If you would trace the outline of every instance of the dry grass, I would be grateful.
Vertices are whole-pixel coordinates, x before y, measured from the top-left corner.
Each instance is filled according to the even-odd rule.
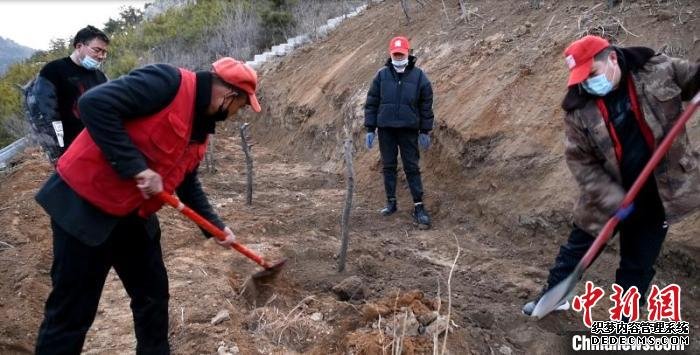
[[[310,303],[316,299],[312,296],[308,296],[301,301],[289,311],[285,313],[276,307],[266,306],[257,308],[253,310],[246,321],[246,325],[250,331],[263,336],[271,340],[274,344],[292,348],[297,350],[302,351],[314,342],[316,336],[325,334],[324,329],[323,322],[315,321],[311,319],[308,311]]]

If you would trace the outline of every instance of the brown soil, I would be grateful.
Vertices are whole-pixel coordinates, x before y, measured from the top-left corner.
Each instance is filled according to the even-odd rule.
[[[444,315],[450,300],[452,325],[446,347],[453,354],[530,353],[561,353],[570,348],[568,332],[583,330],[579,313],[559,313],[536,323],[520,315],[520,306],[538,293],[559,246],[566,238],[576,188],[563,160],[561,111],[558,107],[567,74],[560,53],[580,32],[578,22],[589,28],[615,16],[631,34],[621,30],[617,36],[622,45],[669,46],[678,56],[699,58],[697,15],[700,9],[696,1],[639,1],[626,2],[610,14],[594,1],[560,1],[533,11],[526,2],[469,1],[478,11],[467,21],[455,22],[458,12],[455,1],[445,1],[451,22],[446,22],[441,1],[429,2],[423,9],[413,3],[412,24],[407,24],[396,2],[381,3],[342,25],[328,37],[262,69],[263,115],[244,117],[252,122],[256,178],[253,206],[245,206],[245,167],[233,123],[216,133],[217,173],[202,172],[203,185],[223,219],[229,222],[242,242],[273,260],[287,256],[288,264],[266,297],[245,297],[246,278],[258,268],[243,257],[202,238],[197,228],[168,208],[159,213],[164,233],[163,248],[170,281],[170,339],[174,354],[211,353],[236,347],[242,353],[341,353],[376,354],[391,351],[392,335],[380,324],[409,310],[417,315],[438,309]],[[393,34],[408,34],[436,92],[434,145],[421,159],[427,203],[435,223],[431,230],[420,230],[411,222],[408,192],[402,180],[398,214],[384,219],[376,213],[383,202],[378,151],[362,149],[362,106],[369,81],[385,59],[385,44]],[[33,194],[52,170],[36,150],[27,152],[0,180],[0,257],[0,353],[31,353],[50,285],[51,235],[46,214],[33,202]],[[657,264],[656,284],[679,283],[683,288],[683,317],[691,323],[691,353],[700,351],[698,280],[700,212],[673,226]],[[128,299],[116,275],[109,276],[95,322],[88,335],[84,350],[88,353],[130,353],[136,347]],[[349,120],[356,148],[357,191],[352,212],[348,266],[342,275],[336,272],[340,230],[339,223],[345,194],[341,148],[343,119]],[[608,291],[618,259],[614,241],[585,276]],[[332,292],[333,286],[350,276],[360,276],[367,289],[365,301],[339,301]],[[433,353],[433,339],[422,335],[402,338],[403,353]],[[700,141],[700,125],[696,116],[688,128],[694,142]],[[230,319],[213,326],[209,321],[221,310],[229,310]],[[461,250],[448,291],[447,278],[459,245]],[[599,307],[593,317],[604,319],[607,307]]]

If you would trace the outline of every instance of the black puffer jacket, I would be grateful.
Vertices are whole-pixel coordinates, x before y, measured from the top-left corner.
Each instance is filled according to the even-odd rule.
[[[425,132],[432,130],[434,117],[432,108],[433,98],[432,86],[428,78],[422,70],[415,66],[416,58],[410,55],[408,64],[404,73],[396,73],[390,58],[384,67],[377,72],[369,90],[365,106],[365,126],[368,131],[373,131],[377,127],[384,128],[388,127],[399,128],[413,128]]]

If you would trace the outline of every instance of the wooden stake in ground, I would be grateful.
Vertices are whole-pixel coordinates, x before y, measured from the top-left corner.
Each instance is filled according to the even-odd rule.
[[[341,224],[341,246],[339,254],[338,268],[338,272],[344,271],[345,267],[347,251],[349,240],[349,221],[354,190],[354,173],[352,148],[353,150],[352,140],[348,138],[344,143],[344,154],[346,166],[347,190],[345,204],[342,215]]]
[[[254,144],[249,143],[249,138],[248,131],[249,123],[246,122],[240,126],[239,130],[241,139],[241,146],[243,151],[245,155],[246,167],[247,182],[246,195],[246,205],[252,205],[253,185],[253,163],[250,149]]]
[[[216,171],[214,156],[214,139],[213,135],[209,135],[207,145],[207,150],[205,154],[205,166],[208,173],[215,173]]]

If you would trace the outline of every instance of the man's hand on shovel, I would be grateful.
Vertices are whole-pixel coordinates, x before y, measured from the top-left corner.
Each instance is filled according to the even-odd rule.
[[[235,241],[235,235],[229,230],[230,234],[218,228],[181,202],[175,196],[162,192],[156,195],[161,201],[175,208],[202,228],[216,237],[216,239],[224,243],[229,243],[230,247],[241,253],[261,266],[265,269],[252,276],[253,279],[261,280],[270,279],[280,272],[287,259],[283,259],[272,264],[268,263],[260,256],[246,247],[234,241],[228,242],[232,237]]]
[[[147,199],[163,191],[163,185],[161,176],[156,172],[150,169],[147,169],[134,176],[137,183],[137,187],[141,192],[144,198]]]
[[[231,248],[232,244],[236,242],[236,237],[235,235],[229,227],[224,228],[225,238],[224,240],[219,240],[218,238],[214,238],[219,245],[225,248]]]

